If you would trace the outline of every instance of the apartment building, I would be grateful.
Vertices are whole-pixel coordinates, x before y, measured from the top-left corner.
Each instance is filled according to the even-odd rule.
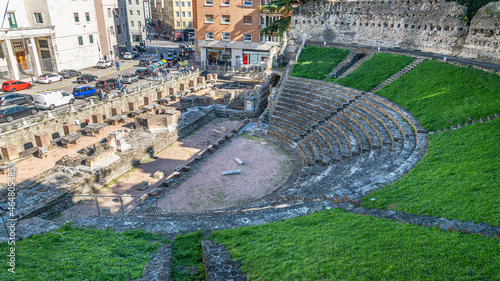
[[[169,15],[169,24],[171,28],[171,32],[172,40],[192,40],[194,37],[194,29],[193,22],[194,16],[193,9],[193,1],[189,0],[173,0],[169,1],[169,7],[168,11]]]
[[[94,0],[99,32],[100,54],[100,59],[112,60],[119,57],[120,54],[129,50],[130,45],[129,40],[128,25],[126,4],[126,0]]]
[[[272,42],[267,42],[266,38],[261,36],[259,32],[261,28],[261,17],[258,8],[261,4],[260,0],[194,0],[196,39],[195,43],[196,55],[196,61],[206,65],[248,66],[252,65],[257,66],[263,65],[267,62],[269,50],[278,43]],[[262,25],[265,26],[265,20]]]
[[[63,6],[60,0],[18,0],[16,1],[2,1],[2,17],[7,19],[0,28],[0,72],[3,76],[15,79],[25,78],[31,76],[36,76],[48,72],[56,72],[65,68],[82,68],[94,65],[99,58],[98,30],[94,4],[94,0],[75,0],[65,1]]]
[[[130,42],[131,46],[137,45],[141,42],[146,40],[146,30],[144,10],[144,0],[126,0],[126,10],[128,22],[128,30]]]

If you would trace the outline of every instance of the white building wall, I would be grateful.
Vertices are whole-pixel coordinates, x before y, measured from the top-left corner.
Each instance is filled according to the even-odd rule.
[[[94,66],[99,59],[99,50],[98,43],[99,37],[97,21],[94,3],[94,0],[46,0],[50,14],[51,22],[55,27],[54,31],[55,35],[53,38],[55,49],[55,55],[57,58],[57,71],[66,68],[70,68],[79,69]],[[78,13],[79,17],[79,22],[75,22],[74,13]],[[80,35],[84,45],[80,45],[79,40]],[[90,36],[93,36],[93,43],[90,42]],[[86,13],[89,13],[89,20],[87,20]]]
[[[134,41],[134,35],[139,35],[142,41],[146,40],[144,6],[144,0],[127,0],[126,5],[126,12],[128,21],[129,39],[132,47],[139,44],[140,41]]]

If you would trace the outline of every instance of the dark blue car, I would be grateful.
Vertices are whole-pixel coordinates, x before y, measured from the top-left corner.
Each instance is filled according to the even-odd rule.
[[[83,98],[97,94],[96,93],[97,89],[93,87],[89,86],[78,86],[73,88],[73,96],[76,98]]]

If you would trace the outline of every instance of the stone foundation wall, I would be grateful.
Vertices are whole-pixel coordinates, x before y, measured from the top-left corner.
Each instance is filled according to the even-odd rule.
[[[298,7],[292,16],[290,31],[288,35],[291,39],[287,53],[294,52],[304,37],[309,40],[332,42],[353,43],[384,47],[399,47],[410,50],[417,49],[422,51],[476,58],[486,60],[500,60],[498,43],[500,36],[498,29],[500,22],[499,10],[500,3],[491,3],[481,9],[473,20],[470,27],[462,20],[467,11],[466,7],[453,2],[447,2],[439,0],[408,1],[404,0],[392,0],[388,1],[374,0],[370,1],[315,1]]]
[[[189,84],[189,79],[197,79],[200,73],[195,73],[176,80],[161,84],[153,85],[152,86],[106,102],[92,105],[88,105],[82,108],[78,108],[74,111],[59,115],[51,118],[47,118],[43,121],[25,126],[13,131],[6,132],[0,134],[0,147],[6,147],[12,145],[16,145],[19,153],[36,145],[35,135],[49,133],[51,140],[64,136],[63,124],[74,124],[77,119],[80,124],[77,129],[83,128],[86,119],[92,120],[92,114],[104,114],[104,120],[112,116],[112,108],[121,108],[124,113],[129,111],[129,103],[136,103],[140,107],[144,106],[145,101],[144,97],[153,97],[153,100],[157,100],[157,90],[165,93],[169,93],[169,88],[174,88],[177,93],[181,84]],[[47,113],[43,112],[44,116]]]

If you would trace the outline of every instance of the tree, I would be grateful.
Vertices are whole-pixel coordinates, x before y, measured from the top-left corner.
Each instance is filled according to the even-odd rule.
[[[188,60],[183,60],[185,61],[180,61],[178,62],[179,66],[184,67],[186,67],[188,64]]]
[[[316,0],[277,0],[269,3],[263,6],[259,6],[259,11],[261,14],[264,10],[270,14],[281,14],[283,15],[281,19],[274,21],[268,26],[259,31],[264,34],[270,34],[277,33],[281,36],[284,32],[288,30],[291,22],[291,16],[294,10],[299,6]]]

